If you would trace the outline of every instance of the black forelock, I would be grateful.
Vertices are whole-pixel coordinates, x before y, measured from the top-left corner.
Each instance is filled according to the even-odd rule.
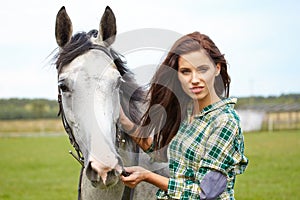
[[[68,64],[77,57],[83,54],[88,51],[91,47],[92,46],[92,42],[90,40],[92,34],[93,36],[93,31],[95,30],[93,30],[88,33],[84,32],[80,32],[74,35],[68,43],[63,47],[61,49],[57,56],[56,64],[56,68],[59,74],[62,69],[62,67]]]

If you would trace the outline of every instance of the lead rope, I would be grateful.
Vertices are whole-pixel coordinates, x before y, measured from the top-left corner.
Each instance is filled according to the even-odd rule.
[[[117,146],[117,150],[126,144],[126,140],[124,136],[122,135],[126,132],[123,132],[121,128],[120,129],[117,123],[116,127],[117,133],[116,142]],[[133,200],[135,190],[134,188],[130,188],[126,186],[125,186],[122,197],[122,200]],[[133,165],[138,165],[139,161],[139,149],[137,145],[137,143],[134,149],[134,153],[137,155],[134,159],[134,161],[135,161]],[[126,177],[130,175],[130,173],[126,172],[123,167],[121,175],[125,176]]]

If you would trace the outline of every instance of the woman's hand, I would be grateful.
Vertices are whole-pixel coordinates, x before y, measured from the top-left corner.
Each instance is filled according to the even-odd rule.
[[[142,138],[139,136],[139,131],[140,131],[137,125],[128,118],[125,114],[121,106],[120,110],[119,119],[119,128],[127,133],[144,151],[150,148],[153,141],[153,139],[152,137]]]
[[[144,181],[150,183],[163,190],[166,191],[168,190],[168,184],[169,180],[168,178],[155,173],[147,170],[141,167],[137,166],[132,166],[134,167],[127,167],[126,166],[125,171],[129,173],[130,175],[126,177],[124,176],[122,176],[120,177],[123,183],[127,186],[131,188],[133,188],[142,181]]]
[[[121,177],[122,182],[127,186],[131,188],[133,188],[142,181],[144,181],[146,180],[148,175],[150,175],[151,172],[141,167],[137,166],[132,166],[134,167],[126,167],[125,169],[130,175],[126,177],[122,176]]]
[[[126,132],[128,132],[134,128],[135,126],[135,124],[131,121],[129,119],[125,114],[122,108],[123,107],[120,107],[119,120],[120,126],[121,124],[121,129]]]

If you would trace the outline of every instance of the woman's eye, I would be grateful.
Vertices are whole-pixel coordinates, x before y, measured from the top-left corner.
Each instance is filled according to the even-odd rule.
[[[180,72],[185,75],[188,75],[191,71],[188,69],[181,69]]]
[[[207,72],[209,68],[207,67],[198,67],[197,70],[202,73],[206,72],[206,70]]]
[[[199,71],[202,73],[206,72],[208,70],[206,69],[200,69]]]

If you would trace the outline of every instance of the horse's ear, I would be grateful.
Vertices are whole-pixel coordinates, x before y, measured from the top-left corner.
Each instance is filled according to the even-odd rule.
[[[116,23],[116,19],[114,14],[112,10],[109,6],[107,6],[102,17],[100,22],[99,31],[98,38],[99,42],[101,42],[103,41],[106,46],[110,46],[115,40],[116,32],[117,32]]]
[[[55,31],[56,43],[57,41],[58,46],[63,47],[70,39],[72,35],[73,30],[72,23],[66,11],[64,6],[61,8],[57,14],[56,18]]]

